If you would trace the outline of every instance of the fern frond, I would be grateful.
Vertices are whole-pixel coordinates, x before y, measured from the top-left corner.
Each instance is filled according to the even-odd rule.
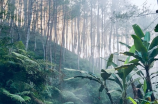
[[[16,59],[24,60],[22,61],[27,62],[36,66],[38,66],[38,63],[32,60],[26,56],[23,55],[15,52],[12,52],[12,55],[16,57],[18,58]]]
[[[46,61],[42,59],[39,59],[35,61],[42,67],[48,66],[49,67],[54,67],[56,65],[52,63],[51,63],[48,61]]]
[[[45,104],[53,104],[53,102],[48,101],[44,101]]]
[[[27,93],[32,93],[30,91],[26,91],[34,88],[34,85],[29,84],[21,81],[17,81],[13,82],[10,86],[10,88],[13,88],[19,90],[17,91],[24,91],[22,92],[21,92],[21,96],[22,95],[26,94],[27,96]],[[16,93],[19,94],[20,94],[20,93]]]
[[[3,88],[0,89],[0,90],[2,94],[6,95],[6,96],[11,98],[12,99],[16,101],[18,101],[22,103],[22,102],[26,102],[25,101],[20,95],[15,94],[11,94],[10,92]]]
[[[23,96],[23,99],[26,101],[30,101],[32,99],[28,96]]]
[[[33,93],[29,91],[22,91],[24,92],[17,93],[15,94],[22,95],[28,95]]]

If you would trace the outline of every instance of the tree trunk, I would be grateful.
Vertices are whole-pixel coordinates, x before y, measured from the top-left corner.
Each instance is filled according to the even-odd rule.
[[[72,47],[71,45],[72,51],[73,53],[74,51],[73,46],[74,48],[73,44],[74,46],[74,40],[73,31],[74,33],[73,28],[73,18],[71,16],[71,38],[72,42],[71,43]]]
[[[99,24],[99,20],[100,22],[99,17],[99,0],[98,0],[98,4],[97,13],[97,42],[98,56],[98,66],[99,70],[101,70],[100,65],[100,36],[99,27],[100,29]]]
[[[55,2],[53,2],[52,6],[53,4],[53,12],[51,16],[52,16],[51,19],[50,31],[49,35],[50,33],[49,42],[49,61],[51,62],[51,65],[53,62],[52,55],[52,33],[54,24],[54,20],[55,16],[54,17],[55,11]],[[52,69],[52,65],[51,66]]]
[[[77,63],[78,61],[78,70],[80,70],[79,65],[80,67],[80,60],[79,62],[80,56],[80,27],[79,29],[80,25],[80,17],[78,17],[77,22],[78,34],[78,49],[77,50],[78,58]]]
[[[33,1],[31,0],[29,0],[29,5],[30,9],[29,14],[28,26],[27,31],[26,42],[26,46],[25,44],[26,48],[26,52],[28,50],[28,46],[30,38],[30,28],[32,17],[32,13],[33,5]]]
[[[57,12],[58,10],[57,9],[56,0],[53,1],[54,5],[54,10],[55,8],[54,13],[54,36],[55,34],[54,41],[54,63],[56,63],[56,52],[57,38]]]
[[[143,96],[141,91],[138,87],[137,89],[134,83],[132,78],[130,81],[133,82],[131,84],[133,92],[134,98],[134,99],[138,99],[141,98],[142,100]]]
[[[128,33],[127,26],[127,20],[126,23],[126,31],[125,29],[126,33],[126,44],[129,45]],[[127,50],[128,50],[127,46],[126,49]]]
[[[24,28],[25,32],[27,29],[25,29],[26,26],[27,28],[28,24],[28,13],[27,15],[28,11],[28,1],[30,0],[23,0],[24,4]]]
[[[116,21],[115,25],[116,23],[116,30],[117,42],[117,53],[119,53],[119,36],[118,31],[117,20]],[[118,58],[118,54],[117,56],[117,60],[116,58],[117,65],[119,65]]]
[[[51,12],[51,0],[49,0],[49,4],[48,2],[49,6],[49,16],[47,25],[48,29],[47,32],[47,36],[45,46],[45,59],[47,62],[48,58],[47,56],[48,52],[48,42],[50,35],[50,26]]]
[[[91,6],[91,24],[90,31],[91,43],[91,58],[92,64],[91,62],[92,66],[92,70],[94,74],[94,64],[93,51],[93,36],[92,29],[93,27],[92,20],[93,22],[92,18],[93,14],[92,9],[92,3]]]
[[[109,39],[109,48],[110,54],[112,52],[111,49],[111,43],[112,31],[112,20],[111,22],[111,26]]]
[[[36,9],[35,10],[36,14],[34,18],[33,16],[34,19],[33,20],[34,25],[33,23],[34,26],[32,30],[33,30],[35,42],[34,43],[34,50],[35,52],[37,47],[36,40],[36,29],[38,26],[38,1],[36,4]],[[36,1],[35,0],[35,2],[36,2]]]
[[[43,37],[43,16],[42,18],[43,14],[43,0],[41,0],[41,18],[40,16],[41,20],[41,26],[40,24],[41,28],[41,38]],[[43,49],[43,58],[45,61],[45,52],[44,43],[43,39],[40,40],[42,41]]]
[[[69,24],[68,26],[69,23],[67,19],[66,24],[66,44],[65,42],[66,46],[64,47],[68,49],[69,48],[68,43],[68,38],[69,40],[68,36],[69,38],[68,32],[69,34],[69,28],[68,30]]]
[[[0,18],[1,18],[0,23],[1,25],[3,18],[3,13],[4,15],[3,10],[3,4],[4,0],[0,0],[0,14],[1,12]]]
[[[149,70],[149,66],[147,66],[145,67],[146,73],[146,74],[147,88],[146,93],[149,91],[153,91],[151,82]],[[155,99],[154,93],[152,93],[151,97],[151,101],[154,101]]]
[[[102,34],[101,39],[102,37],[101,42],[102,42],[101,45],[101,56],[102,58],[103,57],[102,54],[104,46],[104,9],[102,7]],[[101,68],[102,70],[103,64],[102,66],[103,61],[102,63],[103,59],[101,58]]]
[[[65,19],[66,21],[65,14],[65,9],[64,11],[65,7],[63,5],[63,13],[64,13],[63,17],[64,21],[62,22],[64,22],[63,26],[62,35],[62,39],[60,51],[60,58],[59,67],[59,71],[61,74],[61,69],[62,59],[62,55],[63,51],[62,53],[63,49],[64,38],[65,30]]]

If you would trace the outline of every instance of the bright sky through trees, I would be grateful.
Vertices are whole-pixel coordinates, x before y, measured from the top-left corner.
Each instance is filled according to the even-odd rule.
[[[130,2],[140,7],[140,9],[143,5],[144,4],[148,5],[147,6],[147,7],[151,7],[149,8],[153,10],[158,9],[158,7],[157,0],[127,0]]]

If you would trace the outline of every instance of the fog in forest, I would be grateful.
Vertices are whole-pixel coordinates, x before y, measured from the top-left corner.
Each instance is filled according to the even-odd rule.
[[[157,63],[158,47],[158,0],[0,0],[0,104],[158,104],[157,86],[158,67]]]

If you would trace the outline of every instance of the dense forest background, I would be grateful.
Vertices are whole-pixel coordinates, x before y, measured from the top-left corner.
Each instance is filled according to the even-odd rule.
[[[119,43],[120,42],[126,43],[128,45],[134,44],[130,35],[135,33],[132,28],[132,24],[138,24],[144,32],[149,31],[151,34],[151,38],[155,37],[154,28],[158,22],[158,18],[154,10],[150,10],[146,3],[142,3],[142,8],[139,8],[128,1],[124,0],[0,0],[0,63],[0,70],[3,69],[0,74],[1,78],[4,79],[0,84],[1,92],[0,104],[18,104],[22,103],[31,104],[80,104],[84,102],[86,104],[105,104],[110,102],[105,92],[101,93],[98,91],[99,85],[92,81],[79,79],[65,80],[68,78],[78,75],[83,75],[78,71],[72,70],[75,69],[82,71],[86,71],[92,74],[100,75],[101,69],[106,69],[108,56],[112,53],[119,53],[129,49]],[[114,63],[121,64],[117,59],[125,59],[125,56],[116,54],[114,57]],[[118,103],[118,97],[122,95],[115,91],[112,95],[114,98],[114,102]],[[107,82],[111,90],[117,88],[117,84],[115,83]],[[24,88],[26,82],[29,88]],[[129,96],[133,96],[132,90],[129,94]],[[28,76],[22,80],[18,80],[25,76]],[[10,68],[15,71],[10,72]],[[7,73],[3,72],[8,69]],[[130,88],[126,90],[131,90],[131,86]],[[156,68],[156,64],[153,68]]]

